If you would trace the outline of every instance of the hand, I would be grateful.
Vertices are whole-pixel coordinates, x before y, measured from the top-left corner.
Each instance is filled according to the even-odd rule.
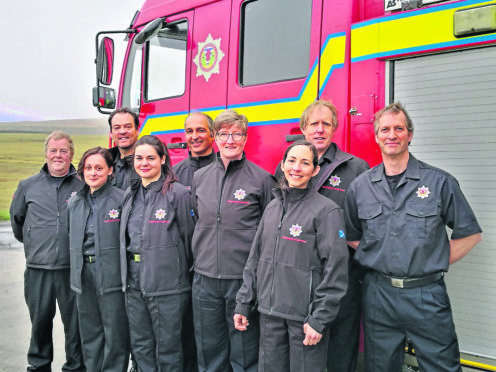
[[[233,319],[235,328],[240,331],[245,331],[247,328],[249,324],[247,317],[240,314],[234,314]]]
[[[321,340],[322,336],[323,335],[316,331],[307,323],[305,323],[303,327],[304,332],[305,334],[305,338],[303,342],[304,345],[308,346],[312,346],[317,344]]]

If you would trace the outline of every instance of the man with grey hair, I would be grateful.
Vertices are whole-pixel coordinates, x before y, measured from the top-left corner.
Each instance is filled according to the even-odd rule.
[[[10,210],[11,225],[16,239],[24,243],[26,262],[24,291],[32,325],[30,345],[27,357],[28,363],[27,371],[51,371],[51,364],[53,360],[53,347],[52,336],[53,322],[57,302],[64,327],[66,359],[61,371],[85,371],[82,355],[77,316],[76,297],[70,286],[69,238],[67,229],[65,225],[68,199],[84,186],[76,174],[76,170],[71,163],[74,155],[74,146],[70,135],[60,131],[55,131],[48,136],[45,143],[45,164],[39,173],[20,182],[14,195]]]
[[[247,119],[233,110],[225,110],[216,117],[214,125],[215,140],[219,150],[216,161],[195,172],[191,190],[194,210],[197,218],[192,245],[194,260],[194,276],[192,289],[195,332],[198,354],[199,371],[245,371],[256,372],[258,363],[258,342],[259,336],[258,317],[256,313],[249,320],[252,326],[245,332],[237,331],[234,326],[233,317],[236,304],[236,296],[243,280],[243,271],[257,227],[266,206],[272,198],[271,190],[276,185],[271,174],[246,159],[244,150],[247,140]]]
[[[189,153],[187,158],[176,164],[173,168],[178,176],[179,182],[190,189],[193,179],[194,173],[198,170],[206,166],[215,161],[216,155],[213,149],[214,138],[213,131],[213,119],[208,115],[201,112],[193,112],[187,116],[184,125],[185,135],[185,139],[189,149]],[[198,371],[195,339],[194,335],[193,314],[192,306],[190,302],[184,318],[182,335],[184,366],[184,372],[194,372]]]
[[[481,239],[481,228],[456,179],[446,172],[416,159],[408,150],[413,137],[413,123],[401,103],[393,103],[376,113],[374,126],[376,143],[380,146],[383,162],[360,176],[350,185],[345,202],[345,214],[348,243],[356,249],[355,260],[367,270],[363,282],[363,315],[365,339],[365,363],[367,372],[401,371],[406,341],[408,337],[415,349],[421,371],[461,371],[459,348],[443,274],[448,271],[450,265],[464,257]],[[450,238],[447,233],[446,226],[452,230]]]

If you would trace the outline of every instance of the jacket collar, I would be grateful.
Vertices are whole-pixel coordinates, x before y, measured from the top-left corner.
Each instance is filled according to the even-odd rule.
[[[309,185],[305,189],[286,187],[281,188],[280,186],[272,189],[272,194],[277,198],[284,201],[289,202],[294,202],[302,199],[309,193],[310,187]]]
[[[64,178],[64,179],[70,176],[72,176],[77,174],[76,169],[73,165],[74,164],[70,164],[69,170],[67,174],[59,178]],[[44,173],[46,176],[51,177],[52,177],[49,172],[47,163],[45,163],[42,168],[40,172],[40,173]]]
[[[124,167],[129,166],[133,166],[133,155],[128,155],[121,159],[121,154],[119,148],[116,146],[108,150],[111,154],[115,165],[116,164],[120,161]]]
[[[319,160],[319,166],[322,162],[327,161],[331,163],[336,163],[336,165],[340,164],[354,157],[350,154],[343,151],[333,142],[332,142],[326,151]]]
[[[191,155],[191,152],[189,152],[189,156],[190,162],[192,162],[196,163],[199,168],[201,168],[209,164],[215,160],[217,156],[215,152],[212,148],[212,152],[208,155],[195,157]]]
[[[112,188],[112,186],[110,182],[106,182],[104,185],[93,193],[94,197],[106,197],[110,192]],[[88,185],[84,183],[84,185],[77,195],[79,195],[83,198],[89,195],[90,195],[90,189]]]
[[[226,170],[224,166],[224,164],[219,151],[216,155],[217,166],[226,171],[230,169],[235,169],[240,167],[245,163],[246,159],[245,153],[243,150],[242,158],[237,160],[231,160],[228,165]]]

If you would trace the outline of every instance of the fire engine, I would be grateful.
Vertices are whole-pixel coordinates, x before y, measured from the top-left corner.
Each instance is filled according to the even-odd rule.
[[[372,167],[381,161],[373,130],[373,113],[390,102],[402,101],[413,119],[415,131],[410,150],[421,160],[449,171],[458,179],[482,226],[484,240],[469,255],[449,269],[447,281],[464,364],[496,372],[496,186],[496,1],[468,0],[453,1],[437,0],[146,0],[127,29],[99,32],[96,38],[97,85],[93,90],[93,103],[101,113],[110,113],[115,107],[128,106],[139,114],[141,135],[151,134],[159,136],[169,146],[173,164],[187,156],[183,130],[184,119],[191,111],[202,111],[213,117],[228,107],[246,115],[249,121],[248,140],[245,150],[248,158],[273,173],[288,143],[301,136],[298,121],[302,111],[310,102],[318,98],[330,100],[337,106],[339,127],[333,139],[341,148],[368,161]],[[114,42],[123,35],[125,42],[120,80],[112,82],[116,52]]]

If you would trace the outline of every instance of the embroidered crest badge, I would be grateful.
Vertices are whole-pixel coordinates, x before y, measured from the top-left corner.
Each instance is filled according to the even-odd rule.
[[[337,175],[332,175],[329,180],[330,184],[334,187],[339,186],[341,182],[341,180],[339,176]]]
[[[302,226],[301,226],[297,224],[293,224],[289,230],[291,235],[296,238],[297,237],[301,235],[302,231]]]
[[[430,192],[427,186],[422,185],[424,186],[418,188],[417,193],[417,197],[422,198],[420,199],[428,198]]]
[[[196,77],[203,76],[207,82],[213,73],[219,74],[220,70],[219,69],[220,62],[225,55],[220,48],[221,38],[215,39],[209,34],[205,41],[198,43],[198,54],[194,57],[193,61],[197,67]]]
[[[117,219],[119,216],[119,211],[115,209],[111,209],[108,214],[111,219]]]
[[[161,209],[158,209],[155,213],[155,218],[159,220],[165,219],[163,218],[167,215],[166,214],[165,210]]]
[[[242,189],[238,189],[234,194],[234,198],[238,200],[242,200],[244,199],[246,195],[246,191]]]

